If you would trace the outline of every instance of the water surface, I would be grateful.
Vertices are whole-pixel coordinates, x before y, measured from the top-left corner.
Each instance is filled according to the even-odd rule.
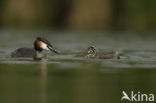
[[[150,32],[145,33],[133,32],[84,32],[58,31],[36,30],[0,30],[0,91],[0,102],[3,103],[70,103],[121,103],[122,92],[123,90],[129,93],[133,91],[137,92],[138,91],[149,94],[150,93],[156,94],[155,88],[156,86],[156,50],[155,45],[156,43],[154,33]],[[37,36],[41,36],[46,38],[52,43],[55,48],[61,52],[61,55],[57,55],[50,52],[46,52],[48,56],[46,60],[40,61],[35,61],[31,58],[10,58],[10,53],[14,50],[19,47],[33,47],[33,41]],[[118,50],[121,56],[121,60],[112,60],[88,59],[84,58],[85,54],[85,50],[89,45],[93,45],[97,47],[98,50]],[[125,100],[124,102],[129,102]]]

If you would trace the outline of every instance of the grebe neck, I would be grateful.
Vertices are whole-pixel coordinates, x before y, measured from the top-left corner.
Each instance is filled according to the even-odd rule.
[[[40,60],[45,57],[45,53],[44,55],[43,51],[38,51],[37,49],[35,52],[34,59],[36,60]]]

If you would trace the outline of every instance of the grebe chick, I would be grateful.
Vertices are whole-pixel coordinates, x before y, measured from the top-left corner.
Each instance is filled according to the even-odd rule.
[[[97,52],[95,47],[93,46],[89,46],[87,49],[87,56],[85,57],[89,58],[93,58],[104,59],[120,59],[120,57],[118,51],[109,51]]]
[[[32,57],[36,60],[40,60],[45,57],[45,53],[44,55],[43,50],[49,50],[57,54],[59,54],[59,52],[53,48],[53,47],[49,41],[43,38],[39,37],[38,36],[34,42],[34,48],[29,48],[23,47],[25,48],[19,48],[17,49],[11,53],[11,57]]]

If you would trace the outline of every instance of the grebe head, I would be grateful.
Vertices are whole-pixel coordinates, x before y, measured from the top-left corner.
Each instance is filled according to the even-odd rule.
[[[89,46],[86,50],[88,54],[96,54],[97,52],[96,53],[96,48],[93,46]]]
[[[40,51],[41,52],[43,50],[49,50],[57,54],[59,54],[59,52],[53,48],[53,47],[49,41],[43,38],[39,37],[38,36],[34,42],[34,48],[36,51]]]

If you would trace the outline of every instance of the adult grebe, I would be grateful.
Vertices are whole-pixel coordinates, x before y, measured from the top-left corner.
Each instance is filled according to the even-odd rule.
[[[95,47],[93,46],[89,46],[87,49],[87,56],[85,57],[89,58],[93,58],[106,59],[120,59],[120,57],[118,51],[109,51],[97,52]]]
[[[34,42],[34,48],[24,48],[26,47],[22,48],[19,48],[14,51],[11,53],[11,57],[32,57],[36,60],[41,60],[44,56],[45,58],[45,53],[44,55],[43,50],[49,50],[57,54],[59,54],[59,52],[53,48],[53,47],[49,41],[43,38],[39,37],[38,36]]]

